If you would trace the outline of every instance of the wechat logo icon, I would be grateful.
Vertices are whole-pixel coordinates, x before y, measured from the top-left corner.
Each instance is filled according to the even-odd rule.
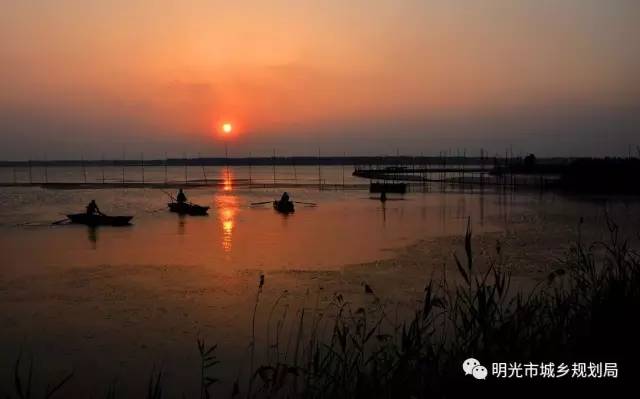
[[[473,358],[468,358],[463,362],[462,367],[466,375],[472,375],[475,379],[482,380],[486,379],[488,372],[486,367],[482,366],[478,360]]]

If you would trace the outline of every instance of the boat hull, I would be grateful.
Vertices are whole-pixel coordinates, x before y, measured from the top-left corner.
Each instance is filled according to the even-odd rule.
[[[131,220],[132,220],[133,216],[118,216],[96,215],[91,215],[84,213],[78,214],[71,214],[67,215],[72,224],[82,224],[92,226],[124,226],[129,225]]]
[[[168,203],[169,210],[172,212],[184,215],[199,216],[204,216],[208,214],[209,207],[192,204],[182,204],[174,202],[172,203]]]
[[[277,212],[285,214],[293,213],[295,210],[294,205],[292,201],[286,202],[274,201],[273,203],[273,207]]]

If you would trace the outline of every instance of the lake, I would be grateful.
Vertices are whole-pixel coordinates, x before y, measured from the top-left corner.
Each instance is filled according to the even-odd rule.
[[[248,345],[260,273],[266,277],[257,308],[258,346],[265,344],[274,315],[288,309],[287,322],[295,323],[295,313],[305,308],[323,308],[337,292],[356,303],[369,301],[362,288],[365,281],[388,306],[411,306],[419,300],[426,281],[443,270],[451,270],[454,251],[460,253],[461,239],[470,220],[478,256],[491,256],[497,243],[503,246],[505,255],[514,267],[514,281],[524,284],[541,280],[578,236],[599,239],[606,237],[604,210],[626,227],[636,225],[640,220],[636,198],[626,198],[613,201],[538,192],[433,190],[393,196],[384,205],[365,190],[320,190],[314,185],[289,188],[235,187],[234,182],[248,177],[248,168],[210,168],[203,173],[209,178],[228,179],[223,186],[185,189],[190,201],[211,207],[208,217],[183,217],[167,212],[168,193],[160,189],[136,188],[54,190],[37,187],[0,187],[0,350],[3,354],[0,375],[9,375],[20,350],[33,355],[38,379],[60,375],[75,369],[79,392],[88,396],[96,385],[105,387],[116,378],[126,392],[142,392],[153,367],[162,367],[175,392],[192,392],[198,380],[196,337],[219,343],[220,375],[227,387],[232,380],[246,374]],[[134,215],[133,225],[121,228],[51,225],[69,213],[79,212],[94,198],[104,213]],[[293,169],[276,169],[276,181],[317,182],[318,167],[304,166]],[[285,216],[274,211],[270,204],[251,205],[276,199],[285,188],[296,203],[296,213]],[[48,180],[81,183],[85,172],[79,168],[49,168]],[[323,166],[320,172],[327,183],[341,185],[343,167]],[[256,182],[274,180],[272,167],[253,167],[251,176]],[[164,181],[164,167],[146,169],[145,181]],[[351,177],[349,168],[345,169],[345,184],[362,184],[368,181]],[[183,168],[168,170],[169,180],[179,181]],[[88,180],[102,180],[100,169],[90,171]],[[113,167],[107,174],[114,181],[119,171]],[[4,168],[1,175],[12,179],[12,171]]]

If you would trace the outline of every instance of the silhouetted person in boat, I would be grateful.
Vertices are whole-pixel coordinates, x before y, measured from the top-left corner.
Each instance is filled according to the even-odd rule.
[[[177,203],[182,204],[186,203],[187,202],[187,198],[182,189],[179,189],[179,191],[176,198]]]
[[[384,191],[382,191],[380,196],[380,200],[381,202],[385,202],[387,199],[386,192]]]
[[[93,200],[87,205],[86,210],[87,215],[103,215],[96,203],[95,200]]]
[[[281,197],[280,202],[281,204],[285,204],[290,202],[289,201],[290,198],[287,192],[284,192]]]

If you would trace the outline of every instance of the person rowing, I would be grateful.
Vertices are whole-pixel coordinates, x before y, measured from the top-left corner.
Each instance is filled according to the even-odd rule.
[[[294,205],[292,201],[290,201],[289,193],[285,192],[284,192],[281,197],[279,201],[274,201],[274,209],[275,209],[279,212],[287,214],[293,212],[294,212]]]
[[[287,192],[284,192],[281,197],[280,202],[281,204],[285,204],[289,202],[290,198]]]
[[[86,214],[89,215],[103,215],[103,214],[100,210],[95,200],[91,200],[91,201],[86,207]]]
[[[176,202],[179,204],[184,204],[187,202],[187,198],[185,194],[184,193],[182,188],[180,188],[176,198]]]
[[[170,211],[176,213],[183,215],[207,215],[209,208],[208,206],[203,206],[195,204],[188,202],[187,197],[183,191],[184,190],[180,188],[175,198],[171,194],[164,192],[173,200],[168,205]]]

